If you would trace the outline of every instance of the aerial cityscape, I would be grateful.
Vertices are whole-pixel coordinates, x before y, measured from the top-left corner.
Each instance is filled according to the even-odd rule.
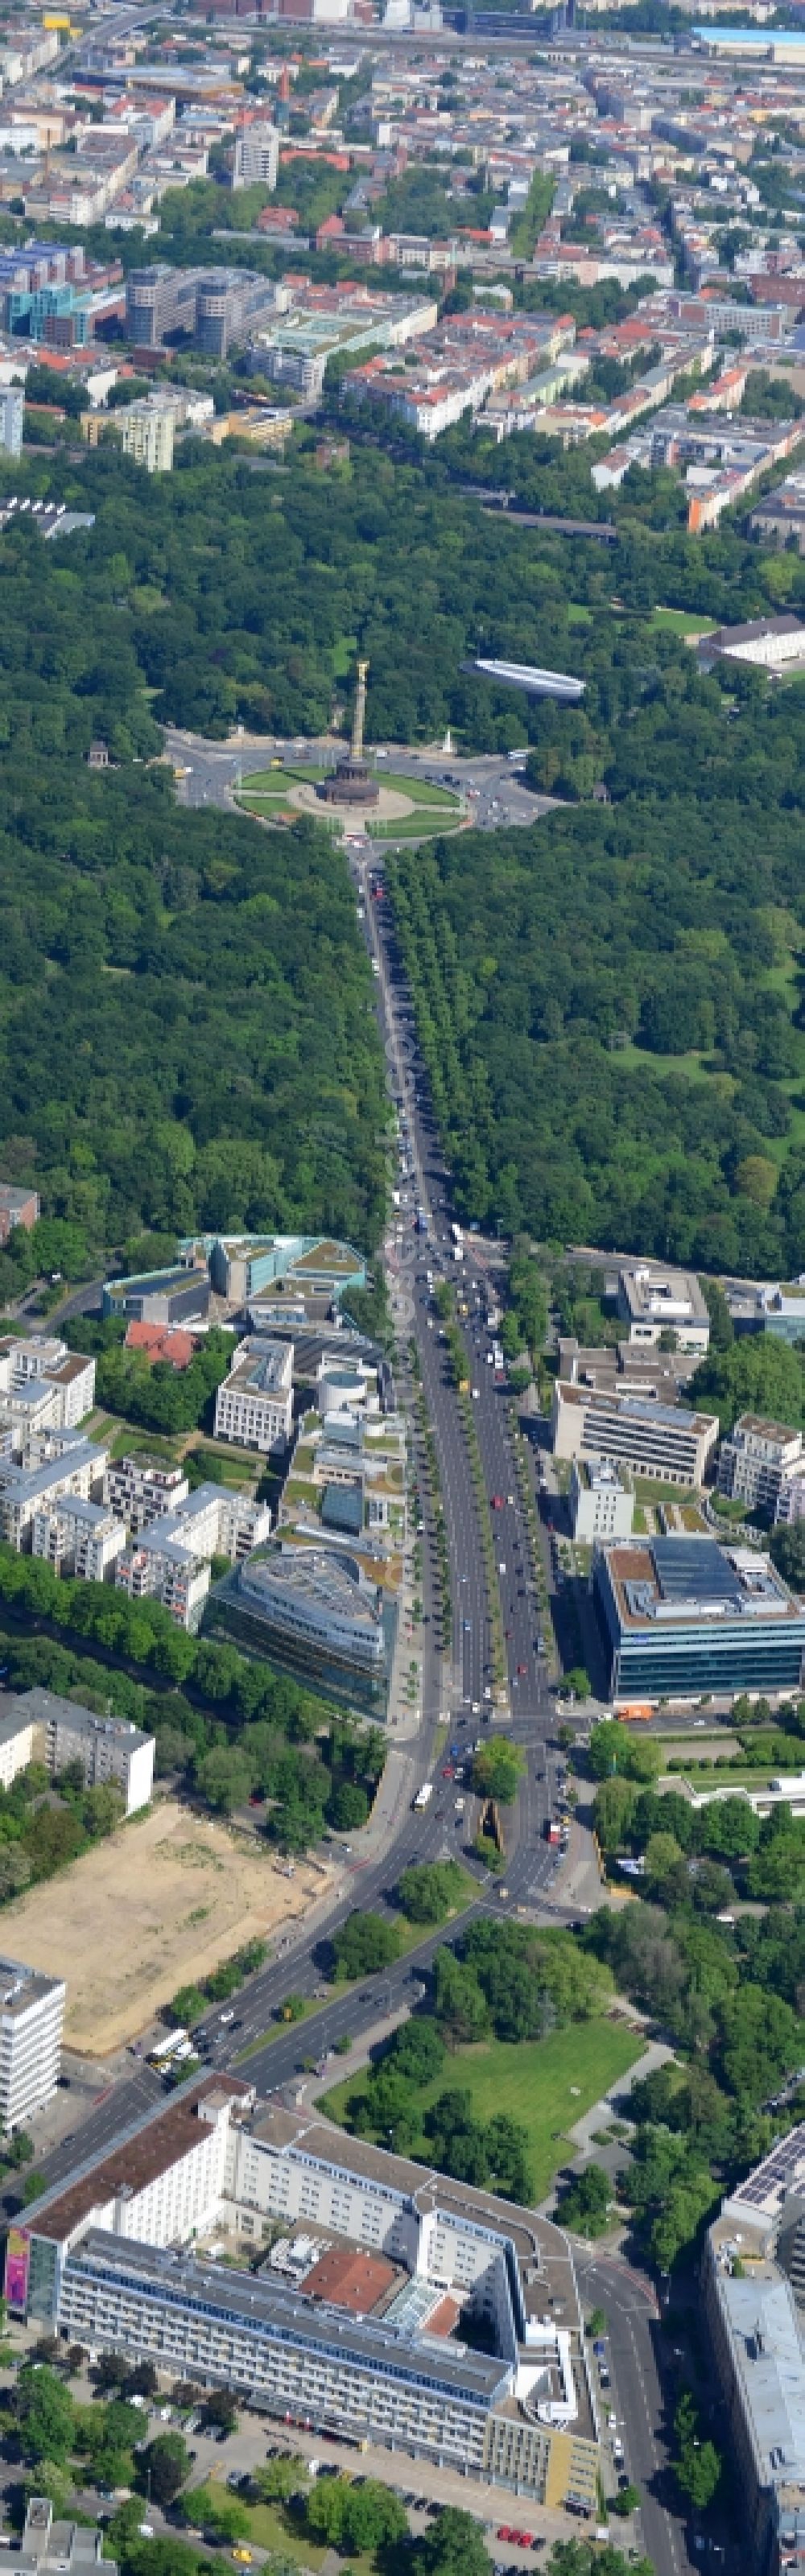
[[[805,8],[802,0],[6,0],[0,31],[0,1633],[0,2543],[14,2576],[523,2576],[805,2576]]]

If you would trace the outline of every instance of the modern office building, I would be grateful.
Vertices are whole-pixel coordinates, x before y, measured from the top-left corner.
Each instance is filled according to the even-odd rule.
[[[729,1498],[743,1501],[749,1510],[759,1510],[773,1519],[777,1516],[782,1490],[792,1476],[805,1472],[802,1434],[790,1428],[746,1412],[738,1418],[730,1437],[722,1442],[719,1456],[717,1482],[719,1491]]]
[[[191,2084],[169,2107],[150,2112],[101,2155],[43,2195],[14,2232],[6,2261],[6,2294],[13,2311],[88,2347],[153,2359],[160,2373],[230,2389],[270,2414],[459,2467],[547,2504],[567,2503],[589,2518],[596,2512],[598,2456],[575,2279],[566,2240],[551,2222],[278,2105],[257,2113],[246,2083],[210,2075]],[[209,2260],[204,2238],[234,2242],[245,2269]],[[245,2267],[248,2251],[271,2246],[259,2273]],[[463,2317],[477,2329],[464,2340]]]
[[[25,397],[23,385],[13,383],[0,387],[0,450],[15,457],[21,456],[23,433]]]
[[[380,1720],[386,1717],[397,1624],[396,1587],[383,1585],[389,1571],[385,1559],[369,1556],[369,1542],[340,1538],[335,1528],[325,1535],[317,1526],[286,1532],[270,1550],[255,1553],[212,1590],[204,1626],[226,1631],[324,1696],[338,1700]]]
[[[796,1601],[767,1557],[747,1548],[723,1549],[710,1537],[676,1536],[595,1548],[591,1582],[592,1596],[607,1665],[607,1688],[614,1702],[761,1692],[772,1698],[800,1690],[805,1670],[805,1605]]]
[[[167,1326],[207,1318],[210,1304],[210,1283],[207,1270],[182,1261],[176,1267],[125,1278],[115,1278],[103,1283],[103,1317],[115,1316]]]
[[[0,1961],[0,2121],[6,2135],[21,2126],[49,2101],[56,2089],[60,2070],[62,2029],[66,1991],[65,1983],[4,1956]]]
[[[629,1341],[649,1346],[658,1344],[662,1334],[674,1333],[677,1348],[703,1356],[709,1345],[710,1320],[708,1310],[696,1275],[644,1263],[622,1265],[618,1273],[617,1312],[627,1323]]]
[[[292,1381],[293,1353],[290,1343],[256,1335],[247,1337],[239,1344],[228,1375],[216,1392],[215,1437],[268,1455],[285,1450],[290,1440],[293,1410]]]
[[[130,404],[119,416],[121,442],[125,454],[144,467],[149,474],[172,471],[173,462],[175,425],[175,411],[171,404],[149,397]]]
[[[167,336],[181,331],[206,353],[225,358],[232,343],[245,341],[251,331],[264,325],[276,311],[277,295],[273,281],[252,271],[224,267],[210,270],[173,270],[164,263],[130,272],[126,290],[126,328],[128,337],[141,348],[159,348]]]
[[[12,1777],[32,1760],[44,1762],[52,1777],[57,1777],[73,1763],[80,1763],[85,1787],[109,1784],[118,1788],[128,1815],[148,1804],[152,1791],[155,1741],[130,1722],[98,1714],[73,1701],[36,1686],[25,1692],[2,1695],[2,1745],[7,1768],[13,1763]]]
[[[705,2305],[716,2365],[728,2412],[732,2451],[737,2467],[743,2534],[742,2562],[749,2576],[777,2576],[782,2568],[801,2572],[805,2566],[805,2126],[794,2128],[725,2200],[708,2235],[705,2262]]]
[[[563,1459],[605,1457],[635,1474],[688,1488],[701,1486],[720,1433],[717,1417],[658,1402],[655,1398],[556,1380],[552,1402],[553,1454]]]
[[[361,1256],[351,1246],[328,1237],[211,1234],[183,1239],[179,1245],[179,1259],[198,1269],[205,1263],[214,1292],[231,1308],[245,1309],[267,1289],[291,1288],[311,1298],[325,1297],[333,1306],[351,1289],[366,1285],[366,1266]]]

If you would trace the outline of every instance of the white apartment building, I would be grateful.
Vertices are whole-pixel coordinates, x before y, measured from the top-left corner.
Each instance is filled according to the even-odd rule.
[[[732,1499],[741,1499],[750,1509],[759,1509],[776,1517],[783,1490],[789,1480],[805,1473],[802,1435],[791,1428],[745,1412],[736,1420],[731,1436],[721,1443],[717,1481],[719,1492]]]
[[[232,183],[234,190],[258,181],[272,191],[276,188],[279,162],[279,132],[271,123],[263,121],[245,126],[236,139]]]
[[[126,1543],[125,1527],[104,1504],[67,1495],[53,1507],[47,1506],[36,1512],[33,1521],[32,1554],[48,1562],[55,1574],[100,1583],[107,1579]]]
[[[89,1501],[102,1477],[105,1463],[104,1452],[92,1443],[73,1438],[60,1455],[33,1466],[17,1466],[0,1460],[0,1538],[20,1553],[31,1548],[33,1536],[33,1525],[38,1513],[52,1511],[65,1495]]]
[[[73,1701],[36,1686],[26,1692],[3,1694],[0,1702],[0,1779],[5,1787],[33,1760],[45,1763],[52,1777],[58,1777],[71,1763],[80,1762],[85,1786],[114,1785],[121,1793],[127,1814],[133,1813],[150,1802],[153,1781],[154,1741],[130,1722],[98,1714]]]
[[[636,1474],[688,1487],[701,1485],[719,1435],[719,1419],[634,1394],[627,1395],[556,1380],[552,1402],[553,1454],[562,1459],[606,1457]]]
[[[167,1609],[177,1625],[192,1633],[198,1630],[210,1581],[210,1565],[200,1561],[194,1548],[183,1544],[169,1533],[165,1535],[160,1521],[142,1530],[136,1546],[127,1548],[117,1559],[115,1570],[115,1586],[125,1591],[131,1600],[153,1598]]]
[[[248,1494],[206,1482],[189,1495],[163,1525],[163,1533],[173,1536],[199,1558],[223,1554],[238,1563],[271,1534],[271,1513],[268,1505],[259,1503]]]
[[[34,1385],[53,1389],[53,1400],[48,1418],[57,1428],[73,1428],[81,1422],[94,1405],[96,1368],[96,1359],[72,1352],[58,1337],[33,1337],[18,1340],[9,1336],[0,1343],[0,1399],[17,1396]]]
[[[286,1449],[291,1435],[293,1346],[289,1343],[256,1335],[246,1337],[238,1348],[230,1372],[216,1392],[215,1437],[252,1449],[266,1455]]]
[[[134,1537],[160,1514],[173,1514],[189,1497],[189,1483],[179,1467],[168,1467],[142,1453],[109,1460],[104,1477],[104,1498],[117,1518],[126,1524]]]
[[[629,1342],[651,1345],[658,1345],[662,1332],[674,1332],[678,1350],[704,1355],[709,1347],[710,1322],[709,1313],[696,1275],[644,1263],[620,1266],[617,1283],[617,1312],[627,1322]]]
[[[130,404],[121,416],[121,437],[124,453],[143,466],[148,473],[169,472],[173,465],[175,412],[172,406],[148,399]]]
[[[34,1757],[34,1726],[32,1717],[24,1723],[17,1713],[21,1703],[12,1696],[9,1712],[1,1699],[0,1732],[0,1783],[4,1789],[9,1788],[16,1776],[30,1764]]]
[[[569,1491],[569,1504],[572,1536],[583,1543],[606,1539],[624,1539],[632,1533],[634,1498],[630,1483],[612,1459],[594,1457],[573,1459]]]
[[[62,2029],[66,1991],[65,1984],[11,1959],[0,1957],[0,2120],[6,2134],[21,2126],[51,2098],[56,2089],[60,2069]]]
[[[775,1518],[778,1523],[792,1523],[805,1519],[805,1458],[799,1466],[787,1477],[782,1481],[776,1508]]]

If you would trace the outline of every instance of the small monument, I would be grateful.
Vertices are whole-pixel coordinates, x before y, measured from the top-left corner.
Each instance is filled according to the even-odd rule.
[[[374,806],[379,802],[379,784],[365,762],[363,747],[368,661],[360,660],[357,665],[357,682],[350,751],[339,758],[335,769],[322,783],[319,793],[324,801],[365,807]]]

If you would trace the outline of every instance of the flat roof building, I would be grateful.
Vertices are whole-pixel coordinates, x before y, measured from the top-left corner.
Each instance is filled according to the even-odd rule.
[[[751,1509],[758,1509],[775,1519],[783,1487],[798,1470],[805,1472],[802,1432],[747,1412],[737,1419],[730,1437],[722,1442],[718,1465],[718,1490],[730,1499],[741,1499]]]
[[[290,1439],[293,1415],[292,1377],[293,1373],[293,1348],[287,1342],[252,1334],[240,1342],[228,1374],[217,1390],[215,1412],[215,1437],[268,1455],[285,1450]]]
[[[7,2135],[21,2126],[50,2100],[57,2087],[61,2057],[62,2030],[66,1990],[64,1982],[6,1957],[0,1957],[0,2120]]]
[[[556,1380],[552,1402],[553,1453],[560,1458],[604,1457],[636,1474],[689,1488],[701,1486],[719,1435],[718,1418],[678,1406],[664,1405],[653,1398]]]
[[[568,2503],[590,2518],[596,2511],[599,2460],[574,2272],[567,2241],[552,2222],[276,2103],[249,2119],[254,2094],[239,2080],[212,2076],[194,2080],[168,2108],[150,2112],[103,2153],[40,2197],[8,2242],[5,2289],[14,2312],[93,2349],[152,2359],[162,2373],[233,2390],[274,2416],[300,2414],[310,2426],[457,2466],[548,2504]],[[211,2261],[198,2240],[211,2233],[271,2248],[259,2272]],[[484,2329],[484,2350],[460,2331],[467,2311]]]
[[[27,1691],[2,1697],[3,1731],[9,1756],[14,1742],[19,1744],[21,1757],[15,1768],[20,1769],[33,1759],[43,1761],[55,1778],[74,1762],[80,1763],[86,1788],[110,1783],[120,1791],[127,1816],[148,1804],[152,1793],[155,1740],[129,1721],[97,1714],[77,1702],[36,1686]]]
[[[805,2127],[795,2127],[727,2197],[708,2235],[704,2271],[706,2312],[717,2370],[727,2407],[732,2448],[737,2463],[747,2576],[765,2576],[782,2568],[801,2569],[805,2561],[805,2341],[802,2304],[805,2293]]]
[[[397,1606],[393,1586],[383,1587],[384,1563],[375,1564],[365,1548],[322,1532],[317,1529],[289,1531],[272,1548],[252,1554],[211,1591],[206,1626],[224,1628],[326,1697],[340,1699],[364,1713],[385,1718],[396,1634]]]
[[[105,1282],[103,1289],[103,1317],[116,1316],[168,1326],[175,1323],[207,1319],[210,1302],[210,1284],[207,1270],[182,1263],[175,1267]]]
[[[658,1344],[663,1333],[674,1332],[678,1348],[703,1355],[708,1349],[710,1326],[709,1314],[698,1280],[694,1275],[643,1262],[621,1266],[618,1276],[617,1310],[627,1323],[630,1341],[652,1346]]]
[[[773,1697],[799,1690],[805,1671],[805,1604],[798,1604],[767,1557],[747,1548],[722,1548],[710,1537],[672,1536],[635,1544],[597,1547],[593,1561],[591,1593],[607,1663],[608,1689],[615,1702],[758,1691]]]
[[[569,1501],[571,1528],[574,1539],[583,1543],[622,1539],[631,1535],[634,1509],[634,1497],[630,1481],[609,1458],[573,1459],[571,1470]]]

